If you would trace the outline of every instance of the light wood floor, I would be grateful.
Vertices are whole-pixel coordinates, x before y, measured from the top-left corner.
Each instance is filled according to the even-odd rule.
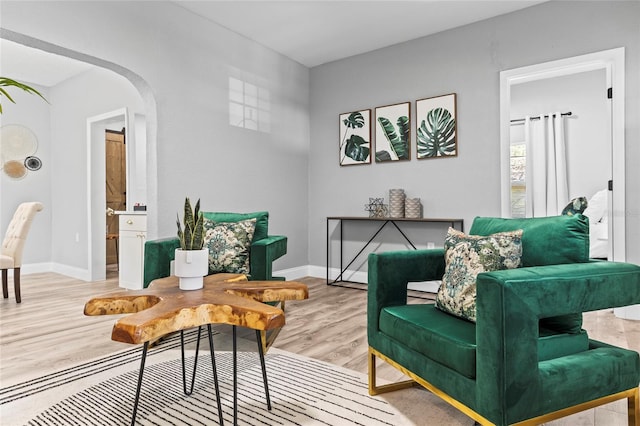
[[[11,290],[9,299],[0,300],[0,386],[4,387],[102,355],[130,347],[126,344],[110,341],[110,335],[115,316],[87,317],[83,315],[83,304],[92,296],[120,290],[117,284],[117,273],[110,272],[106,281],[89,283],[52,273],[26,275],[22,277],[22,304],[16,304]],[[310,300],[287,302],[287,324],[276,340],[274,347],[335,364],[367,374],[366,291],[325,285],[325,279],[306,277],[299,280],[309,285]],[[610,310],[585,314],[584,326],[591,337],[619,346],[640,351],[640,322],[617,319]],[[380,366],[379,375],[390,380],[396,380],[402,376],[391,367]],[[580,423],[612,426],[611,419]],[[411,298],[410,303],[424,303],[424,300]]]

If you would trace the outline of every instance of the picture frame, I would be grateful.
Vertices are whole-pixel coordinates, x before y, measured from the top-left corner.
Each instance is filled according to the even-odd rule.
[[[339,114],[339,164],[342,166],[362,164],[370,164],[372,155],[371,130],[371,109],[361,110]]]
[[[399,103],[375,108],[375,158],[377,163],[399,161],[409,161],[411,158],[411,123],[410,118],[411,102]]]
[[[416,101],[416,155],[418,159],[453,157],[458,156],[457,113],[456,109],[457,105],[456,93],[422,99]]]

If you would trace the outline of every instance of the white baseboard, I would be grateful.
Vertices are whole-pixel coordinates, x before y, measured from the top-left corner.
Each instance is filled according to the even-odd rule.
[[[23,264],[20,269],[21,269],[21,275],[24,275],[38,273],[48,272],[52,271],[52,264],[48,262],[44,262],[42,263]],[[13,270],[9,268],[8,272],[9,276],[13,276]]]
[[[306,266],[302,266],[291,268],[281,270],[273,271],[272,275],[274,276],[285,277],[286,280],[294,280],[302,277],[309,276],[315,276],[310,274],[309,265],[304,265]]]
[[[88,270],[57,263],[54,263],[52,271],[60,274],[81,280],[86,281],[92,281]]]
[[[52,272],[78,279],[85,281],[90,281],[90,279],[88,271],[83,269],[57,263],[49,262],[45,262],[41,263],[34,263],[21,265],[21,276],[32,274],[48,272]],[[8,276],[13,277],[13,270],[9,269]]]

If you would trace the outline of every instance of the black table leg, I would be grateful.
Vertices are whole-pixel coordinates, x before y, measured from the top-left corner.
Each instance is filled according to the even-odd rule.
[[[237,426],[237,365],[237,346],[236,331],[237,327],[233,324],[232,331],[233,353],[233,404],[234,404],[233,408],[234,426]]]
[[[183,387],[184,394],[188,396],[192,394],[194,386],[198,359],[199,350],[201,334],[201,327],[198,327],[198,334],[195,352],[195,355],[193,368],[191,384],[189,390],[187,390],[186,377],[185,355],[184,340],[184,332],[182,329],[180,332],[181,346],[182,371]]]
[[[261,333],[259,330],[256,330],[257,343],[261,365],[264,386],[267,404],[268,410],[272,410],[268,386],[267,375],[263,348],[262,344]]]
[[[220,426],[224,425],[223,414],[222,410],[221,401],[217,371],[215,359],[213,341],[212,328],[210,324],[208,324],[208,334],[213,373],[215,390],[216,392],[216,399],[219,417]]]
[[[149,344],[149,342],[145,342],[143,348],[141,357],[141,361],[137,386],[135,399],[133,411],[132,416],[131,425],[134,426],[137,413],[138,406],[143,376],[145,363]]]

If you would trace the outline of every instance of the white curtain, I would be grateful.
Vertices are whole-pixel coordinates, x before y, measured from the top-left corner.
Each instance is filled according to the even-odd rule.
[[[525,172],[526,186],[526,217],[539,217],[559,215],[568,202],[568,189],[566,155],[564,135],[564,119],[559,111],[543,116],[538,120],[532,120],[529,116],[525,117],[526,166]]]

